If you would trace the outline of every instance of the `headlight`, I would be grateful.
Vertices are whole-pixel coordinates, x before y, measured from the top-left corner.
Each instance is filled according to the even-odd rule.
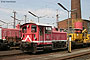
[[[27,42],[24,40],[22,40],[22,42]]]
[[[3,41],[5,40],[7,39],[3,39]]]

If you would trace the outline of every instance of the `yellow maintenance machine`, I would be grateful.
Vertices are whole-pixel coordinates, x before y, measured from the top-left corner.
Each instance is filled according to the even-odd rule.
[[[90,33],[89,35],[86,29],[82,30],[84,31],[80,30],[82,32],[76,32],[68,34],[72,36],[71,38],[72,42],[77,43],[90,43]],[[78,30],[79,30],[79,29],[78,28]]]
[[[85,44],[90,43],[90,33],[89,35],[86,29],[82,30],[82,24],[81,23],[83,22],[78,22],[74,23],[76,24],[74,27],[73,32],[68,34],[71,35],[71,39],[72,45],[76,44],[74,45],[79,44]]]
[[[85,28],[82,32],[83,36],[83,43],[90,43],[90,33],[89,35],[86,29]]]

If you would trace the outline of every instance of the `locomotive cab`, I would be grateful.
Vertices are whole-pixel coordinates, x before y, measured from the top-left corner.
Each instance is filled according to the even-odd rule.
[[[37,40],[37,26],[34,24],[25,24],[27,25],[23,26],[22,31],[22,36],[23,40],[21,41],[25,42],[23,41],[31,43],[32,41],[33,40],[33,41]],[[33,38],[33,37],[34,37],[35,38]]]

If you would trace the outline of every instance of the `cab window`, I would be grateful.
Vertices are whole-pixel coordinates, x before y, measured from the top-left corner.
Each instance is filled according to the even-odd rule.
[[[43,30],[40,26],[40,36],[43,35]]]
[[[25,33],[27,32],[27,27],[25,26],[22,28],[22,32]]]
[[[51,29],[52,31],[51,27],[46,27],[45,30],[46,35],[47,34],[51,34]]]
[[[31,32],[33,33],[37,32],[37,28],[36,25],[32,25],[31,28]]]

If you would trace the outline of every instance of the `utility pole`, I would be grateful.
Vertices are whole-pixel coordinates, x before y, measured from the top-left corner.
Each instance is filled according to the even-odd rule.
[[[15,23],[16,25],[15,21],[16,17],[16,11],[12,12],[14,13],[14,23],[13,28],[15,28]]]
[[[21,20],[16,18],[14,19],[21,22],[22,21],[23,21],[25,20]],[[13,16],[10,17],[15,18]]]
[[[8,27],[8,22],[7,24],[7,29]]]
[[[58,8],[57,10],[56,19],[57,29],[58,27],[58,19],[59,17],[58,12]]]
[[[71,40],[69,38],[69,12],[72,12],[68,10],[61,4],[59,2],[58,5],[68,12],[68,52],[71,53]]]
[[[25,16],[25,22],[26,24],[27,15],[23,15]]]
[[[71,35],[69,35],[70,31],[69,33],[69,13],[77,10],[78,9],[69,10],[65,8],[62,4],[58,3],[58,5],[68,12],[68,52],[71,53]]]

